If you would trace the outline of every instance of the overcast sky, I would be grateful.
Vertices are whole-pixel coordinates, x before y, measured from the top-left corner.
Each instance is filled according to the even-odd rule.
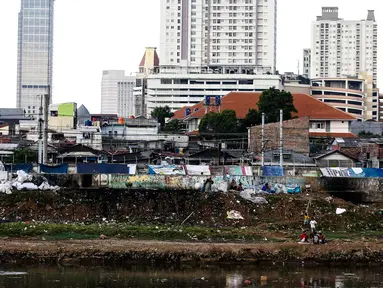
[[[160,0],[55,0],[55,7],[53,94],[53,102],[57,103],[74,101],[80,105],[84,104],[91,112],[95,113],[100,111],[101,78],[102,70],[119,69],[129,72],[136,72],[146,46],[159,46],[159,25],[160,19],[159,10]],[[321,6],[339,6],[341,18],[353,20],[366,18],[368,9],[374,10],[377,21],[383,18],[383,0],[278,0],[278,26],[277,69],[281,72],[291,71],[297,72],[298,61],[302,62],[302,49],[310,47],[310,23],[321,14]],[[18,14],[20,7],[20,0],[0,0],[0,33],[1,37],[0,54],[0,80],[1,102],[0,107],[16,107],[17,26]],[[383,59],[378,66],[379,86],[383,87],[383,74],[379,74],[382,70]],[[383,47],[383,37],[379,37],[378,43],[379,47]],[[378,49],[378,55],[380,60],[382,48]]]

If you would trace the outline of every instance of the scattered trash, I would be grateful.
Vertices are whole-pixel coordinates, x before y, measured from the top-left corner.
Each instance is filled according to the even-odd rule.
[[[45,177],[39,176],[33,176],[29,174],[22,170],[18,170],[15,174],[10,174],[14,176],[9,179],[11,180],[5,180],[0,183],[0,193],[12,194],[12,190],[15,189],[19,191],[26,190],[54,191],[60,190],[60,187],[49,181]]]
[[[245,281],[244,279],[244,285],[247,286],[248,286],[252,284],[251,280],[246,279]]]
[[[25,182],[31,182],[32,180],[32,176],[27,174],[26,172],[22,170],[18,170],[16,173],[17,175],[17,181],[22,184]]]
[[[229,211],[227,213],[227,219],[242,220],[244,219],[241,214],[240,212],[233,210]]]
[[[339,215],[344,213],[345,211],[346,213],[346,209],[341,208],[337,208],[336,210],[336,214]]]
[[[12,194],[12,186],[10,182],[9,181],[5,181],[7,182],[0,183],[0,191],[1,193]]]
[[[100,239],[103,240],[107,239],[107,236],[106,236],[102,234],[101,236],[100,234]]]
[[[261,282],[262,287],[263,286],[267,284],[268,278],[267,276],[261,276],[261,280],[260,278]]]
[[[324,199],[329,203],[332,203],[334,201],[333,197],[329,196]]]
[[[264,197],[258,197],[254,195],[258,195],[252,190],[245,190],[240,192],[240,196],[244,199],[252,202],[256,204],[265,204],[269,203],[267,201]]]

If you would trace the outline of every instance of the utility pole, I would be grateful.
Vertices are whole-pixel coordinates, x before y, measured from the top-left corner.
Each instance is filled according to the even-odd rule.
[[[38,125],[39,143],[38,147],[39,151],[38,156],[38,164],[42,164],[43,162],[43,126],[42,128],[43,122],[42,116],[43,118],[43,95],[40,95],[40,105],[39,110]]]
[[[281,108],[280,113],[280,167],[283,167],[283,111]]]
[[[48,94],[45,94],[44,97],[44,120],[43,118],[44,124],[43,143],[43,164],[47,164],[48,162],[48,152],[47,154],[48,146],[48,116],[50,100],[50,85],[48,88]]]
[[[264,151],[265,141],[264,137],[265,123],[265,113],[262,113],[262,135],[261,152],[261,164],[263,168],[264,165]]]

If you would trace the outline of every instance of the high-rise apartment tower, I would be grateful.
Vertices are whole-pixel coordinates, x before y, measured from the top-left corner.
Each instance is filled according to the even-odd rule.
[[[317,17],[317,20],[312,23],[311,63],[311,78],[318,78],[327,77],[331,78],[338,77],[355,77],[362,73],[367,73],[373,77],[374,84],[377,84],[377,25],[373,10],[369,10],[367,14],[367,18],[362,20],[344,20],[339,17],[338,7],[322,7],[322,15]]]
[[[271,73],[275,72],[276,62],[276,40],[277,0],[161,0],[161,31],[160,52],[161,68],[166,67],[220,67],[268,67]]]

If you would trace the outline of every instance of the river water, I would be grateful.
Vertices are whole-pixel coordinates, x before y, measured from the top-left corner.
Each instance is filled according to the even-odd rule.
[[[44,267],[0,266],[0,287],[23,288],[102,288],[143,287],[173,287],[214,288],[267,287],[334,287],[338,288],[355,287],[383,287],[383,268],[345,268],[282,266],[260,266],[256,267],[248,266],[240,266],[235,265],[194,267],[190,266],[172,267],[137,266],[115,267]]]

